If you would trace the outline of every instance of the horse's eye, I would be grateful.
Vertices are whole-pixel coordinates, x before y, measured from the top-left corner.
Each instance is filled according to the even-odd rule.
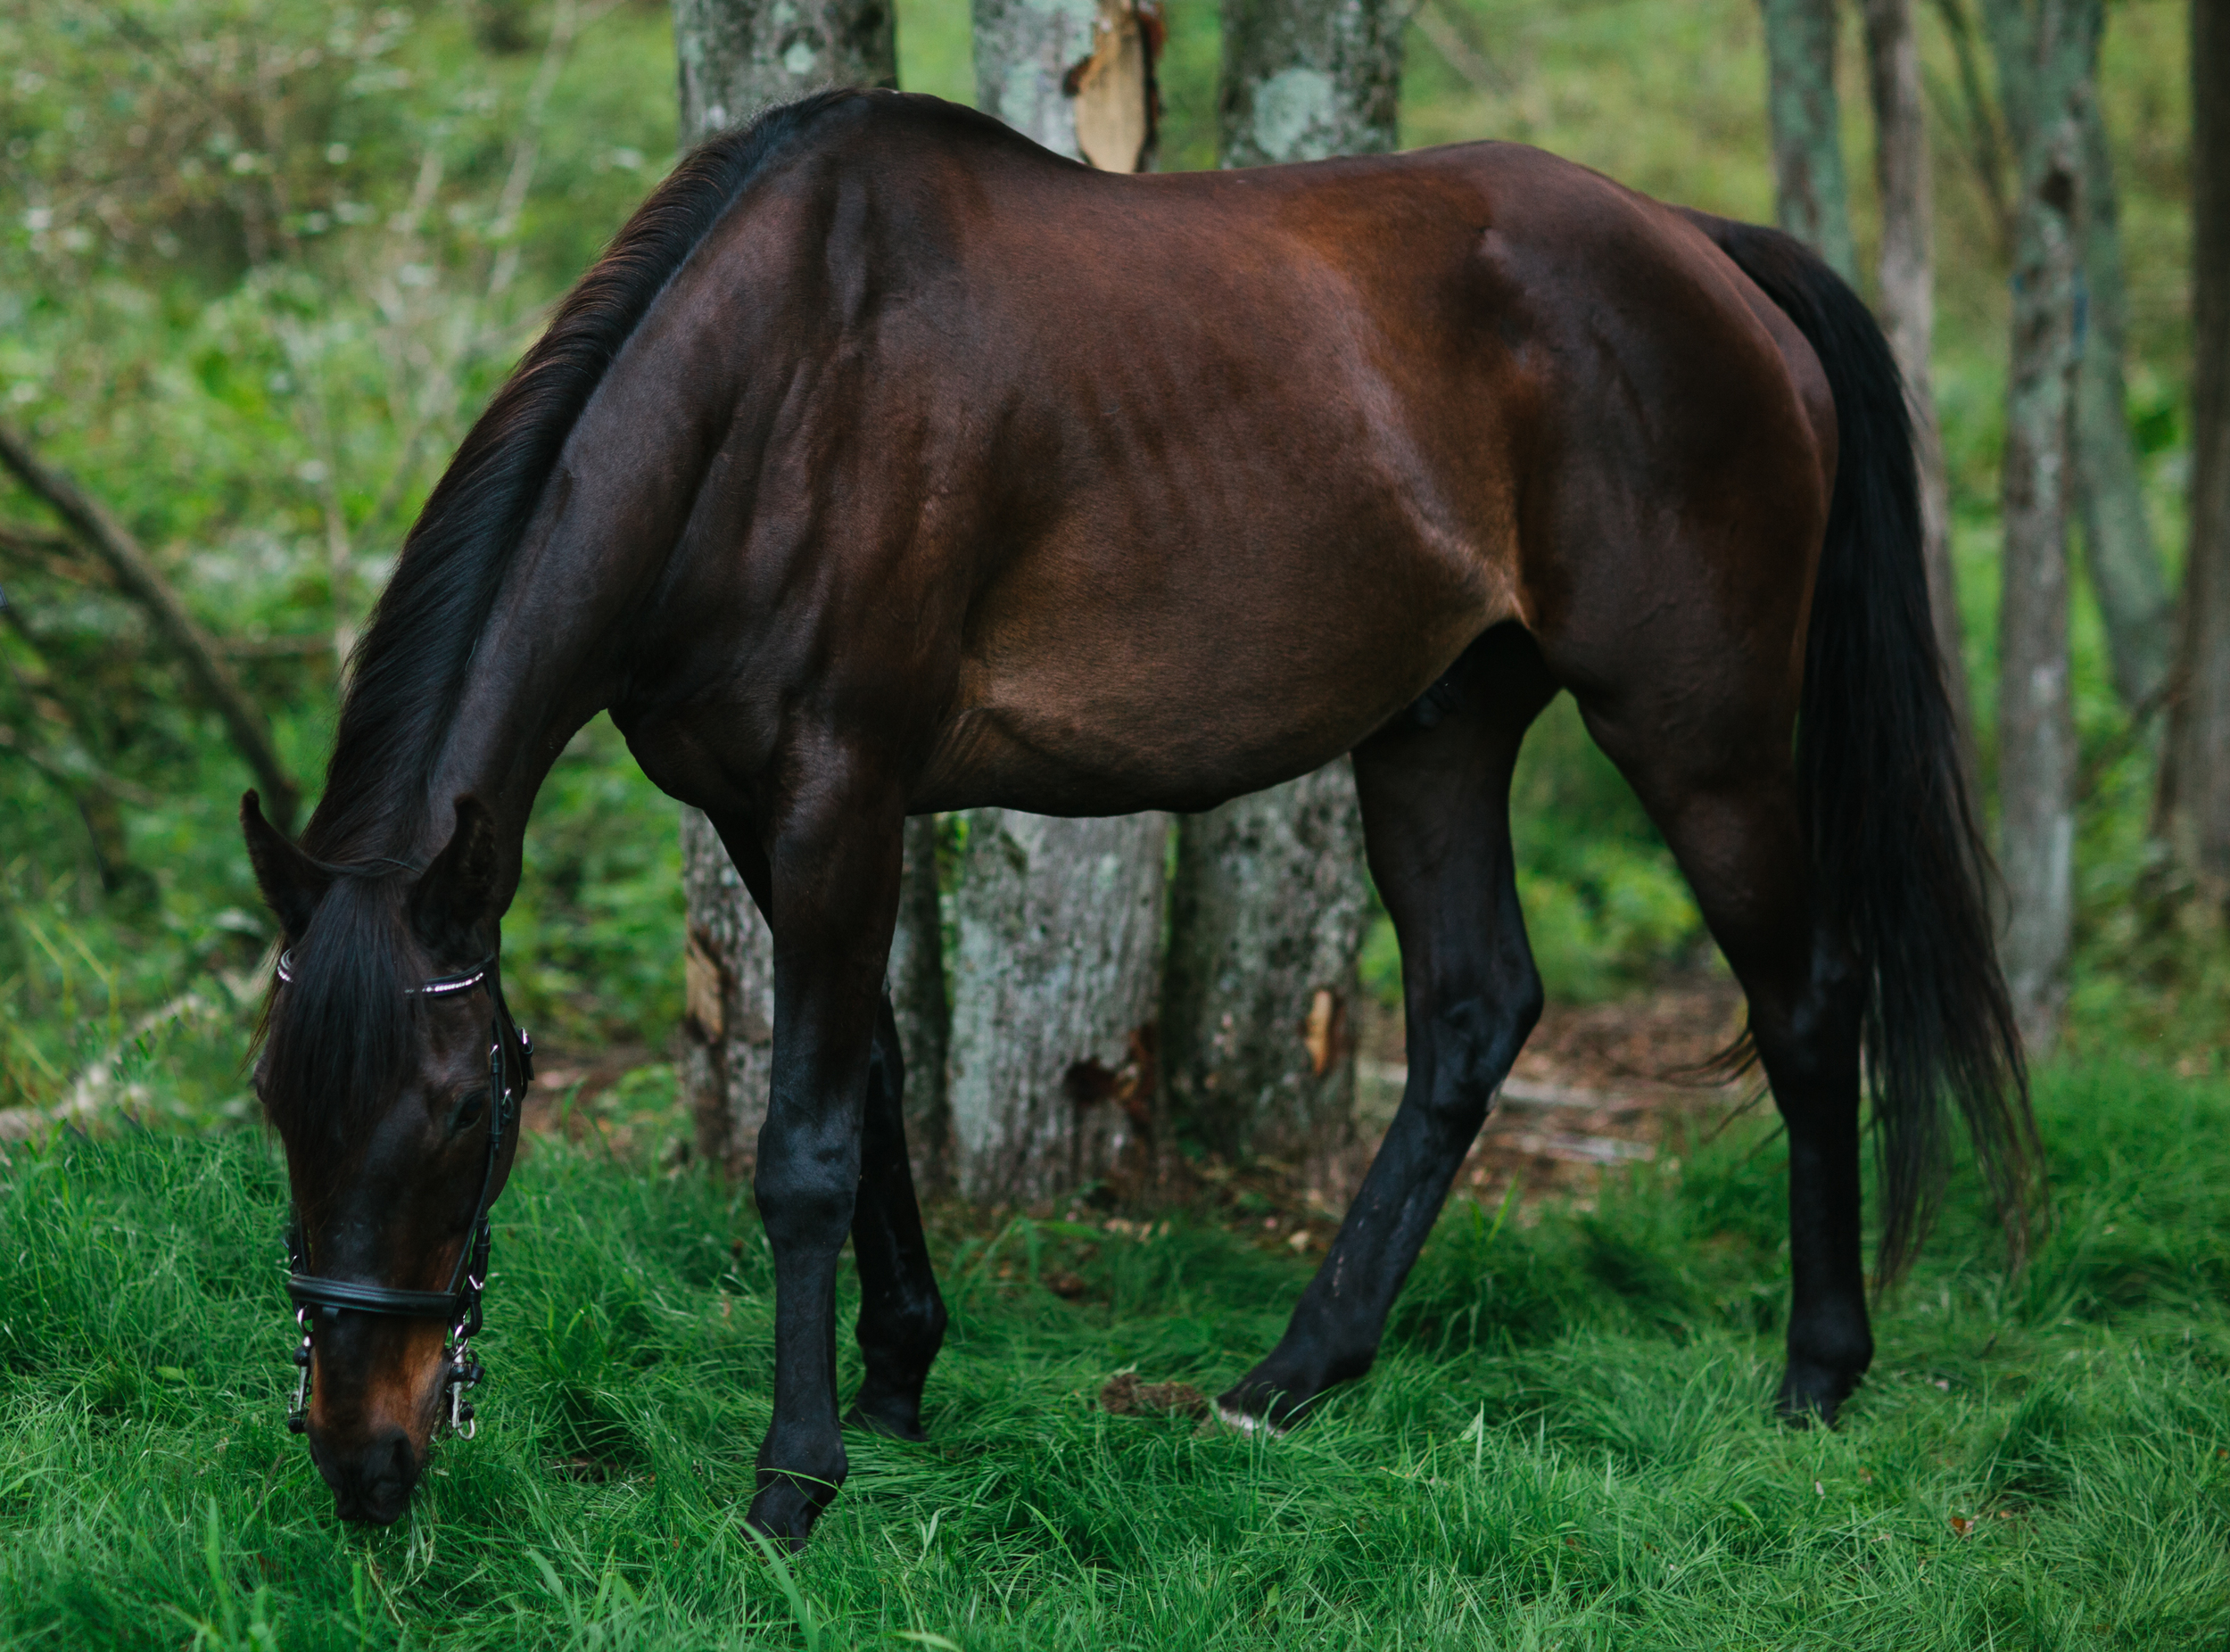
[[[454,1135],[471,1126],[480,1119],[486,1104],[487,1094],[484,1089],[474,1089],[459,1098],[451,1117],[449,1127],[450,1134]]]

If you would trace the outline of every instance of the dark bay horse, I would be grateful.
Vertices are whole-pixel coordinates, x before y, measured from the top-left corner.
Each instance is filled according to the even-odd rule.
[[[1352,753],[1375,874],[1401,942],[1410,1073],[1399,1116],[1279,1345],[1220,1399],[1228,1419],[1283,1427],[1370,1364],[1391,1305],[1542,1001],[1514,888],[1507,784],[1527,725],[1561,688],[1661,826],[1749,1001],[1750,1033],[1789,1135],[1793,1293],[1780,1407],[1829,1420],[1871,1360],[1860,1211],[1861,1066],[1871,1076],[1884,1196],[1879,1274],[1894,1277],[1922,1231],[1946,1150],[1945,1097],[1964,1112],[2019,1243],[2036,1161],[2019,1050],[1990,942],[1978,851],[1926,608],[1911,442],[1896,368],[1864,307],[1826,268],[1782,235],[1662,206],[1538,151],[1496,144],[1237,172],[1123,178],[1069,164],[963,108],[871,91],[811,98],[698,149],[640,210],[475,426],[419,518],[359,651],[322,799],[299,847],[244,807],[250,853],[289,948],[256,1078],[288,1155],[300,1227],[297,1293],[318,1306],[306,1432],[344,1516],[385,1522],[401,1511],[451,1387],[440,1332],[516,1140],[512,1037],[492,963],[536,789],[575,729],[607,707],[656,783],[709,814],[773,932],[775,1073],[755,1184],[777,1269],[777,1378],[751,1520],[797,1542],[845,1478],[844,1420],[919,1439],[922,1386],[945,1329],[902,1141],[898,1043],[883,988],[907,814],[994,805],[1061,815],[1202,809]],[[863,1284],[863,1385],[847,1414],[836,1389],[834,1278],[848,1234]]]

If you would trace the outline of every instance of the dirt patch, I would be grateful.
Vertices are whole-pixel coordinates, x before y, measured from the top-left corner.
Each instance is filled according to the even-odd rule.
[[[1623,1001],[1584,1006],[1550,1005],[1521,1053],[1455,1184],[1458,1190],[1497,1202],[1516,1185],[1519,1212],[1547,1197],[1590,1201],[1605,1170],[1654,1161],[1686,1121],[1721,1119],[1755,1092],[1755,1078],[1725,1084],[1693,1076],[1741,1034],[1743,1008],[1739,989],[1725,977],[1698,975]],[[1326,1248],[1400,1103],[1408,1072],[1400,1012],[1371,1004],[1359,1019],[1357,1129],[1354,1144],[1325,1163],[1301,1169],[1261,1161],[1241,1170],[1211,1161],[1180,1171],[1229,1225],[1261,1243],[1304,1254]]]
[[[535,1080],[526,1098],[522,1121],[524,1136],[558,1133],[574,1142],[599,1142],[617,1157],[658,1156],[675,1140],[687,1138],[688,1122],[674,1103],[670,1086],[653,1086],[633,1095],[624,1082],[662,1059],[658,1053],[642,1045],[623,1044],[578,1052],[560,1046],[537,1048]]]
[[[1550,1005],[1524,1048],[1456,1181],[1457,1191],[1497,1203],[1516,1185],[1517,1215],[1549,1199],[1590,1200],[1604,1172],[1656,1160],[1689,1120],[1719,1120],[1755,1092],[1754,1078],[1730,1086],[1686,1077],[1723,1050],[1742,1030],[1742,997],[1727,978],[1697,975],[1622,1001],[1584,1006]],[[1261,1159],[1244,1166],[1170,1158],[1152,1205],[1186,1207],[1266,1248],[1320,1256],[1328,1246],[1400,1103],[1408,1071],[1400,1012],[1367,1002],[1358,1015],[1359,1070],[1355,1137],[1343,1150],[1307,1166]],[[689,1130],[669,1088],[625,1082],[658,1055],[644,1046],[613,1046],[589,1052],[546,1050],[526,1108],[526,1128],[599,1144],[617,1157],[666,1158]],[[987,1209],[939,1198],[924,1215],[947,1236],[988,1236],[1017,1213],[1003,1204]],[[1127,1233],[1136,1224],[1101,1208],[1067,1202],[1026,1213]],[[1065,1263],[1050,1268],[1043,1284],[1072,1301],[1088,1294],[1084,1278]]]

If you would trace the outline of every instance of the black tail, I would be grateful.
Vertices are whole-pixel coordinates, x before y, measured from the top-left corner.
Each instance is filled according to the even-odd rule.
[[[1800,242],[1777,231],[1692,213],[1690,217],[1796,325],[1821,360],[1832,389],[1840,450],[1810,624],[1796,755],[1819,898],[1856,951],[1870,985],[1862,1045],[1872,1086],[1882,1214],[1876,1282],[1888,1284],[1909,1265],[1936,1212],[1949,1154],[1941,1098],[1947,1089],[1967,1120],[1979,1163],[1997,1201],[2016,1265],[2024,1257],[2044,1187],[2019,1033],[1997,960],[1985,895],[1991,867],[1978,831],[1929,613],[1913,443],[1902,376],[1881,331],[1860,298]]]

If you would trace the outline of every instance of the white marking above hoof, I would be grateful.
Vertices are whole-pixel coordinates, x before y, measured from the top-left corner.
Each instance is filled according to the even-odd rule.
[[[1281,1437],[1288,1431],[1263,1418],[1259,1418],[1218,1401],[1214,1408],[1215,1417],[1226,1428],[1246,1436],[1260,1434],[1273,1438]]]

